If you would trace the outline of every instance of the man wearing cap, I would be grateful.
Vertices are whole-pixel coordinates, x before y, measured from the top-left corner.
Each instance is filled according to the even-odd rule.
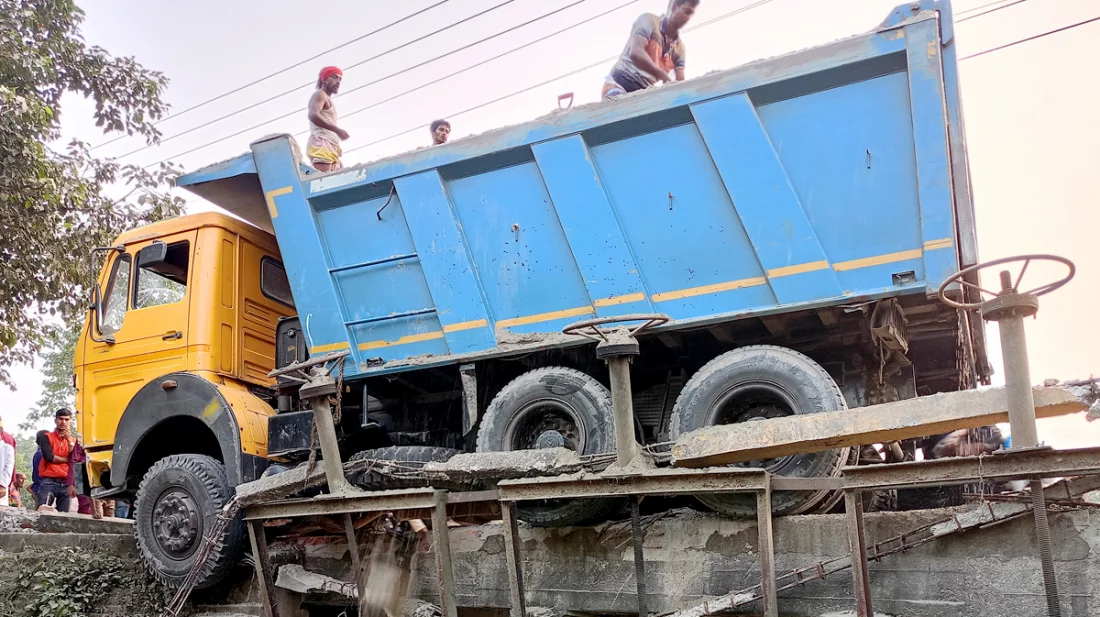
[[[55,411],[55,431],[40,431],[35,438],[42,455],[37,469],[39,477],[35,498],[38,505],[48,504],[49,497],[55,498],[57,512],[69,512],[70,500],[77,495],[72,478],[70,457],[73,453],[76,441],[70,430],[72,414],[65,408]]]
[[[342,154],[342,141],[349,139],[349,134],[337,126],[337,115],[332,98],[339,90],[342,78],[342,72],[338,67],[330,66],[321,70],[317,84],[317,88],[310,99],[308,107],[308,116],[310,132],[306,153],[312,165],[321,172],[334,171],[342,168],[341,158]]]

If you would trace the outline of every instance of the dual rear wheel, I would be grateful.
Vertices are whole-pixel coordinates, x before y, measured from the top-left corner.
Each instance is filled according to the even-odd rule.
[[[731,351],[709,362],[688,381],[674,406],[669,432],[672,439],[699,428],[842,409],[847,407],[837,384],[820,365],[794,350],[770,346],[752,346]],[[615,452],[615,442],[611,398],[608,389],[588,374],[562,367],[550,367],[530,371],[513,380],[492,400],[484,416],[477,443],[478,452],[565,447],[584,455]],[[520,504],[519,516],[530,524],[538,526],[571,526],[606,516],[620,504],[615,500],[550,500]],[[740,466],[765,468],[778,475],[793,477],[835,476],[850,459],[850,448],[745,463]],[[831,493],[778,491],[772,496],[774,514],[781,515],[804,513],[828,504]],[[717,512],[736,517],[755,516],[755,496],[747,494],[699,495],[700,501]]]

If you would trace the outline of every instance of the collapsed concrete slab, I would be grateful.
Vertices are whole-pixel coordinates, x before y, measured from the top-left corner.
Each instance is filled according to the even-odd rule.
[[[964,428],[973,428],[1007,421],[1007,394],[1004,388],[945,393],[866,407],[703,428],[679,437],[672,449],[674,465],[684,467],[707,467],[866,444],[922,437]],[[1044,418],[1086,411],[1095,401],[1093,391],[1085,388],[1042,387],[1034,389],[1036,417]]]

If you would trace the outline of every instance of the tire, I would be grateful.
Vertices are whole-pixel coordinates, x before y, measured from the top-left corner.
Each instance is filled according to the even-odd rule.
[[[832,377],[816,362],[796,351],[776,346],[749,346],[726,353],[709,362],[689,380],[674,406],[670,429],[670,439],[675,440],[686,433],[707,426],[778,417],[848,409],[842,394]],[[741,463],[737,466],[765,467],[777,475],[793,477],[835,477],[850,458],[850,447],[835,450]],[[775,515],[801,514],[812,510],[830,498],[831,491],[806,492],[792,491],[775,491],[772,496],[772,508]],[[755,496],[748,494],[715,494],[698,496],[699,500],[715,511],[734,517],[750,517],[756,514]]]
[[[516,378],[502,389],[489,404],[480,427],[476,448],[478,452],[496,452],[562,446],[584,455],[614,452],[615,442],[610,391],[594,378],[577,370],[561,367],[548,367],[530,371]],[[547,500],[536,502],[521,502],[517,507],[518,517],[533,526],[546,527],[572,526],[607,516],[618,506],[618,499],[584,499],[580,500]]]
[[[168,456],[156,462],[147,472],[140,483],[135,500],[135,535],[141,555],[159,580],[170,587],[178,588],[190,572],[204,535],[214,524],[223,505],[231,498],[233,491],[228,482],[223,464],[210,456],[191,454]],[[240,557],[245,531],[243,521],[238,516],[218,539],[197,583],[197,590],[209,587],[224,579]]]
[[[372,460],[400,462],[403,466],[418,469],[431,462],[446,462],[461,451],[448,448],[424,446],[392,446],[384,448],[364,450],[351,456],[348,461]],[[351,479],[353,483],[363,489],[375,491],[425,487],[429,485],[429,481],[405,478],[398,478],[368,469]]]

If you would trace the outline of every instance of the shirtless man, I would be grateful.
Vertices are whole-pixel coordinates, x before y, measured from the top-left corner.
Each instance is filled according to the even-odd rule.
[[[341,158],[342,154],[341,142],[349,138],[349,134],[337,126],[337,115],[332,98],[339,90],[342,78],[342,72],[338,67],[329,66],[321,70],[317,84],[317,88],[310,99],[308,107],[308,117],[310,129],[310,135],[307,145],[306,153],[312,165],[321,172],[334,171],[342,168]]]
[[[665,82],[673,81],[670,72],[674,72],[676,81],[685,80],[686,50],[679,34],[698,8],[700,0],[671,0],[667,13],[663,18],[652,14],[642,14],[634,23],[629,40],[622,54],[605,80],[601,95],[606,101],[635,91],[646,89],[660,81]]]

